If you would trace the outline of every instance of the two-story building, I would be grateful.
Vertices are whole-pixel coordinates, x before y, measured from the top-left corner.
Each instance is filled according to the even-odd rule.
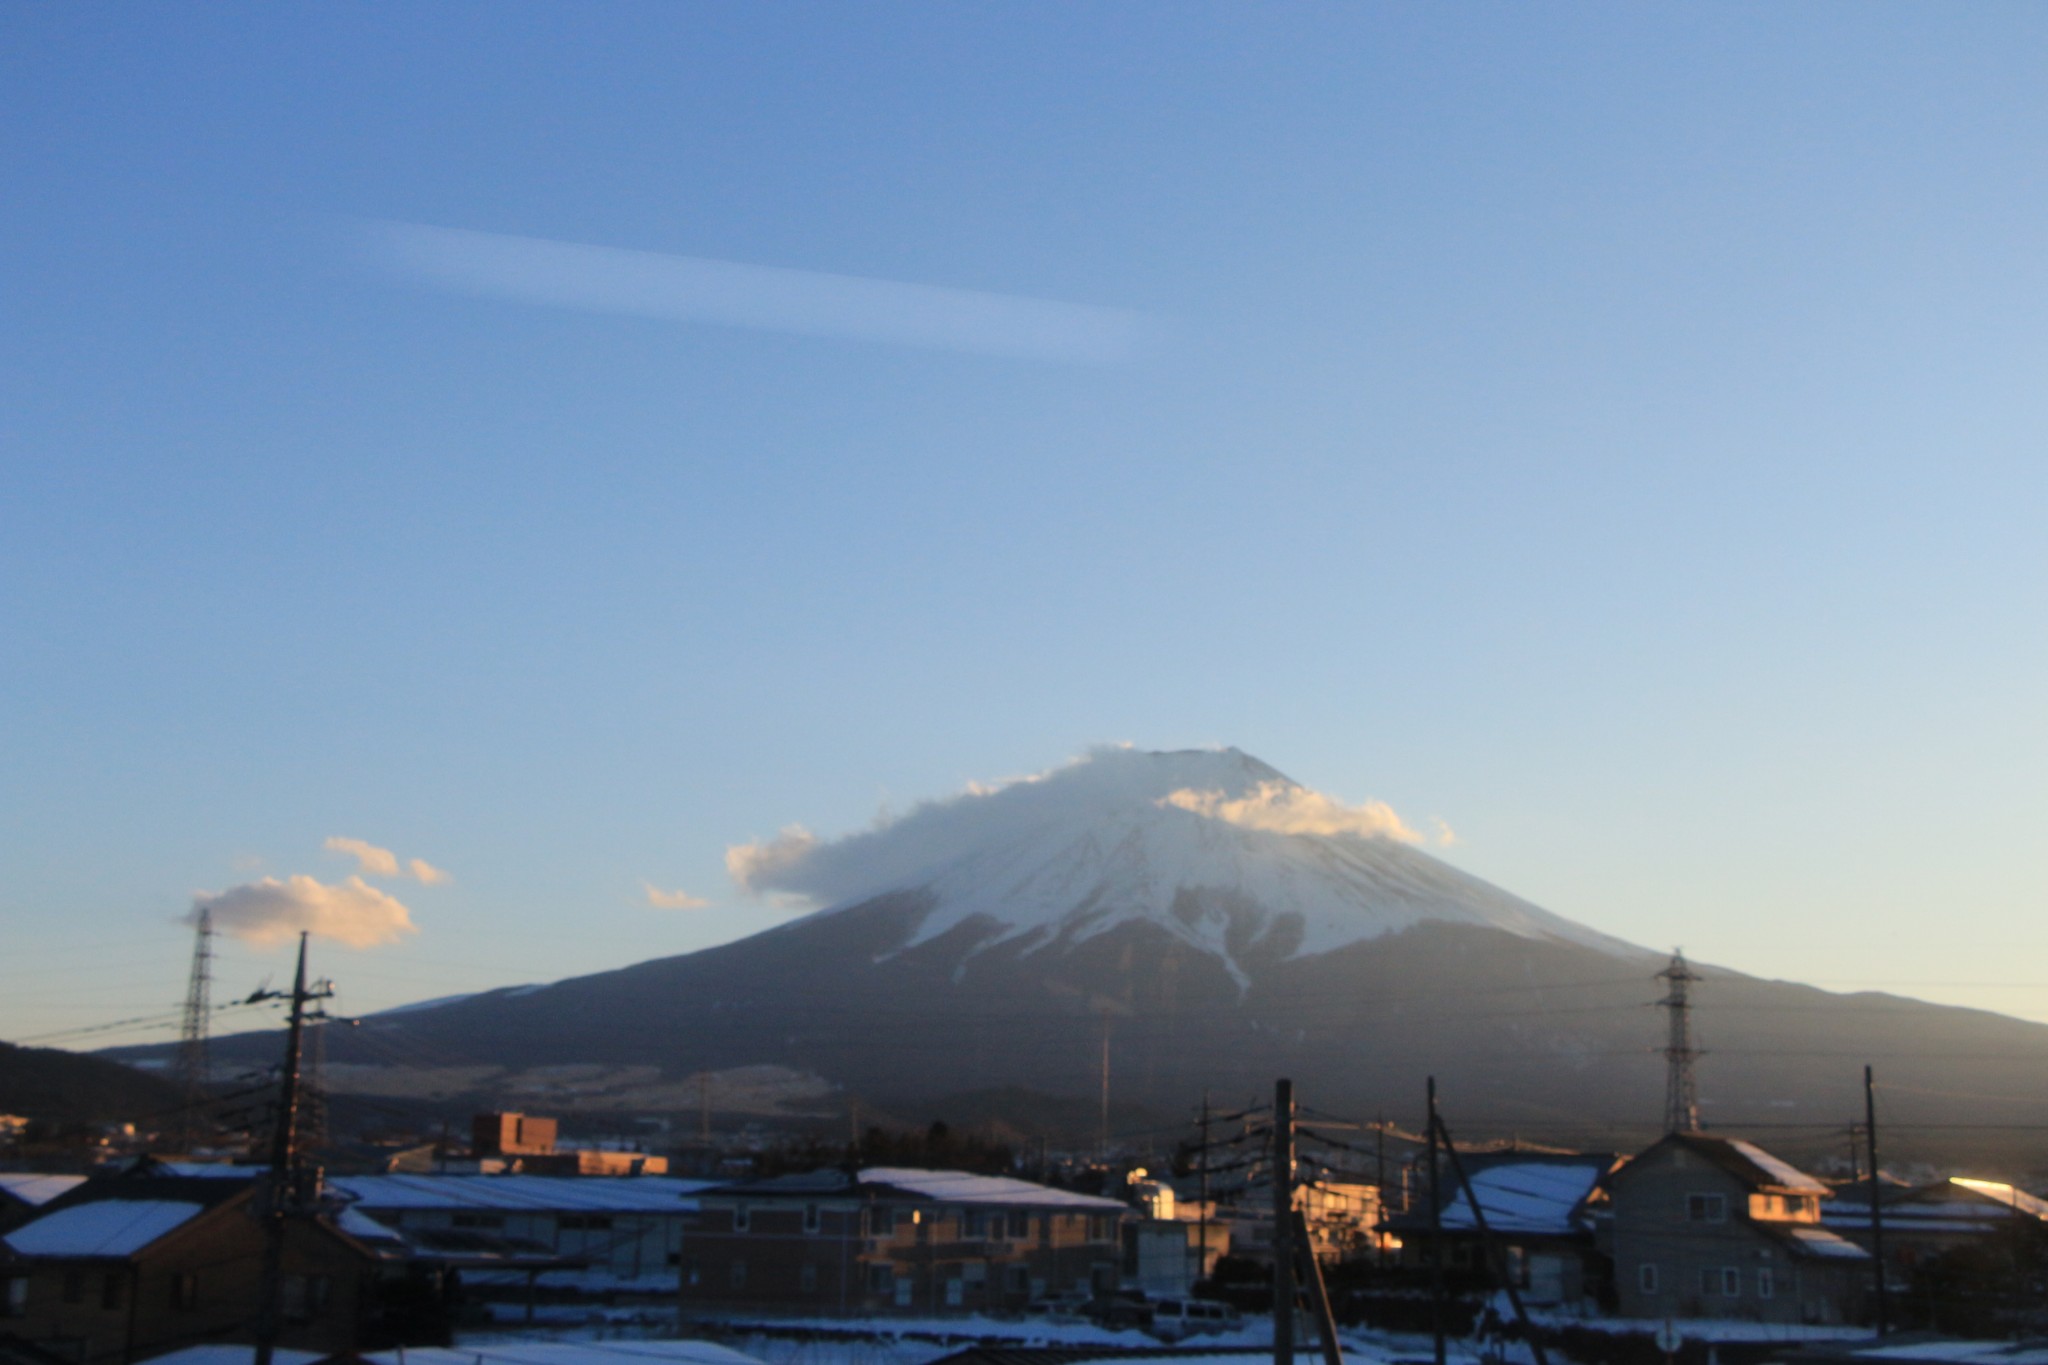
[[[1630,1317],[1718,1317],[1789,1323],[1838,1323],[1858,1318],[1873,1271],[1868,1253],[1823,1225],[1821,1202],[1831,1193],[1826,1185],[1748,1142],[1696,1133],[1668,1135],[1608,1177],[1616,1287],[1621,1314]]]
[[[665,1295],[674,1292],[682,1256],[685,1223],[697,1213],[696,1195],[710,1183],[652,1175],[609,1177],[527,1175],[382,1174],[334,1177],[328,1185],[356,1210],[393,1229],[422,1249],[489,1239],[576,1265],[543,1272],[539,1282],[552,1287],[596,1291],[640,1291]],[[467,1284],[485,1290],[525,1284],[523,1271],[493,1272],[480,1266],[464,1272]]]
[[[0,1331],[83,1365],[121,1365],[193,1343],[251,1341],[258,1311],[266,1230],[252,1211],[257,1182],[251,1177],[182,1176],[149,1170],[98,1176],[51,1200],[36,1216],[0,1237]],[[283,1266],[282,1345],[330,1354],[377,1343],[387,1284],[404,1275],[405,1249],[383,1228],[323,1217],[290,1222]]]
[[[729,1310],[838,1315],[968,1313],[1019,1309],[1037,1297],[1107,1295],[1117,1287],[1121,1255],[1121,1226],[1132,1210],[1116,1200],[1084,1195],[1010,1178],[908,1168],[875,1167],[856,1170],[828,1169],[708,1190],[697,1198],[702,1211],[688,1234],[681,1270],[680,1300],[685,1317]]]

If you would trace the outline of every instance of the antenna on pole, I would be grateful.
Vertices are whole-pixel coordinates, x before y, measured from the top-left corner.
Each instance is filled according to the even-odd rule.
[[[1700,1129],[1693,1063],[1699,1054],[1691,1043],[1688,990],[1689,984],[1703,979],[1691,970],[1681,948],[1674,952],[1669,964],[1654,978],[1668,983],[1667,995],[1657,1004],[1669,1012],[1668,1043],[1663,1050],[1667,1063],[1667,1078],[1664,1125],[1666,1133],[1691,1133]]]
[[[204,1126],[202,1115],[210,1073],[209,1038],[213,931],[210,908],[200,907],[197,914],[194,946],[186,994],[182,1009],[180,1043],[175,1062],[175,1079],[181,1093],[177,1135],[179,1150],[188,1153],[196,1146]]]

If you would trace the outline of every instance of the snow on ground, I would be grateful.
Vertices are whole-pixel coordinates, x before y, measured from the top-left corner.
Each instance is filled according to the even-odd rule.
[[[255,1349],[252,1345],[215,1344],[188,1347],[146,1359],[143,1365],[252,1365]],[[326,1353],[277,1347],[273,1354],[274,1365],[309,1365],[326,1358]]]
[[[414,1348],[365,1355],[375,1365],[761,1365],[758,1361],[731,1347],[701,1340],[568,1340],[525,1338],[486,1343],[467,1343],[455,1348]]]

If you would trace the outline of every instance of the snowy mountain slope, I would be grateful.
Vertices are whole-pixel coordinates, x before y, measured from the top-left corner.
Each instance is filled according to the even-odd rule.
[[[893,893],[922,893],[933,906],[904,946],[910,948],[971,927],[969,955],[997,945],[1068,948],[1131,921],[1146,921],[1223,962],[1240,987],[1248,982],[1243,949],[1263,959],[1318,955],[1430,921],[1481,926],[1634,958],[1644,951],[1548,912],[1423,853],[1399,818],[1382,806],[1350,807],[1314,792],[1237,749],[1154,752],[1106,749],[1046,774],[923,806],[901,819],[841,841],[789,844],[756,885],[834,898],[828,914]]]

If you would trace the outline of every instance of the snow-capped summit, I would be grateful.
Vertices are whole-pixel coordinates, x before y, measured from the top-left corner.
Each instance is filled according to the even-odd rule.
[[[1057,769],[925,804],[877,828],[826,843],[794,828],[772,843],[732,850],[734,873],[750,886],[810,896],[832,914],[893,893],[921,893],[931,904],[904,947],[959,931],[973,939],[972,952],[1007,943],[1026,951],[1069,948],[1134,919],[1148,921],[1187,944],[1221,959],[1241,985],[1247,979],[1242,958],[1283,959],[1319,954],[1431,920],[1482,926],[1629,955],[1641,951],[1530,904],[1421,851],[1419,836],[1383,803],[1349,805],[1315,792],[1246,753],[1226,748],[1164,752],[1102,748]]]

